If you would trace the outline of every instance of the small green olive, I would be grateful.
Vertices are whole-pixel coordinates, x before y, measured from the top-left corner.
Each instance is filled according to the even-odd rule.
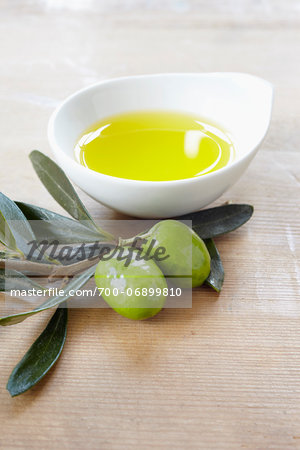
[[[164,220],[154,225],[148,232],[139,236],[147,241],[143,244],[142,242],[143,254],[152,256],[161,269],[165,276],[173,278],[173,283],[182,288],[195,287],[202,285],[210,273],[210,255],[202,239],[190,228],[184,223],[174,220]],[[157,251],[160,247],[161,251]]]
[[[133,320],[143,320],[154,316],[163,308],[167,294],[167,284],[164,276],[160,269],[153,260],[146,261],[138,258],[138,253],[131,248],[127,248],[117,247],[117,251],[113,250],[98,263],[95,274],[95,282],[105,301],[118,313],[123,316]]]

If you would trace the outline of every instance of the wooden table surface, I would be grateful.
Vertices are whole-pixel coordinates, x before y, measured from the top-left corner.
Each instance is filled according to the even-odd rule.
[[[0,448],[63,449],[284,449],[300,448],[300,232],[299,228],[300,160],[299,146],[300,132],[300,9],[298,0],[231,1],[211,0],[117,0],[2,0],[0,30],[1,69],[0,74],[1,191],[12,198],[34,203],[62,212],[37,179],[28,159],[28,153],[35,147],[50,155],[46,134],[47,119],[59,101],[77,89],[99,80],[117,76],[171,71],[244,71],[264,77],[273,83],[275,88],[274,114],[269,133],[259,153],[242,179],[215,204],[227,201],[254,204],[254,218],[238,231],[217,239],[226,272],[225,287],[219,296],[207,288],[194,291],[192,309],[166,309],[153,320],[139,323],[128,321],[110,310],[71,310],[68,337],[64,353],[54,369],[36,388],[12,400],[4,386],[13,367],[45,326],[50,313],[36,316],[19,325],[0,329]],[[116,214],[80,193],[92,213],[99,218],[116,218]]]

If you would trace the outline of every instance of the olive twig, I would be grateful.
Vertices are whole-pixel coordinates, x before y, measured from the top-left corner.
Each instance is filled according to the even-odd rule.
[[[95,260],[100,259],[99,256],[92,259],[87,259],[67,266],[61,265],[59,266],[51,264],[44,264],[30,261],[22,260],[0,260],[0,268],[4,269],[12,269],[16,270],[20,272],[25,272],[29,274],[38,274],[48,276],[49,280],[54,278],[74,275],[86,269],[95,264]]]
[[[49,278],[49,282],[55,278],[62,277],[68,277],[74,275],[87,269],[93,265],[99,260],[101,259],[101,256],[97,256],[91,259],[85,259],[85,260],[74,263],[67,266],[56,266],[53,271],[53,267],[52,266],[52,271],[49,275],[48,280]]]
[[[53,270],[53,264],[43,264],[22,259],[16,260],[18,259],[6,259],[4,260],[0,260],[0,268],[13,269],[18,271],[21,272],[31,273],[36,274],[36,273],[44,275],[49,275]]]
[[[119,247],[130,246],[133,244],[136,239],[136,237],[125,239],[124,239],[120,237],[118,243],[118,245]]]
[[[134,244],[135,244],[135,248],[139,242],[139,240],[146,239],[151,237],[151,230],[147,230],[147,231],[141,233],[133,237],[124,239],[120,237],[118,242],[118,246],[124,247],[125,246],[131,246]]]

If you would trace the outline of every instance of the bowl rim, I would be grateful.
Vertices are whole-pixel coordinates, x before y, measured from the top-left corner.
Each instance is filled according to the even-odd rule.
[[[123,182],[133,184],[140,184],[152,186],[192,183],[199,182],[199,180],[218,177],[222,173],[226,172],[242,163],[252,154],[257,150],[264,140],[268,131],[271,121],[274,98],[274,88],[273,84],[263,78],[249,73],[239,72],[169,72],[165,73],[157,73],[118,77],[102,80],[82,88],[67,96],[55,109],[52,113],[48,122],[47,132],[49,144],[56,158],[59,159],[59,154],[69,161],[69,165],[74,166],[83,173],[90,174],[101,179],[111,180],[117,182]],[[169,77],[175,78],[184,77],[210,77],[231,78],[238,77],[255,79],[268,87],[271,93],[268,123],[264,134],[252,149],[240,158],[234,160],[225,166],[212,172],[198,176],[180,179],[155,181],[145,180],[140,180],[118,177],[102,173],[89,168],[81,164],[74,158],[69,155],[57,144],[55,136],[55,122],[59,113],[67,104],[77,97],[81,96],[99,87],[110,85],[125,81],[133,81],[141,79],[160,78],[166,78]]]

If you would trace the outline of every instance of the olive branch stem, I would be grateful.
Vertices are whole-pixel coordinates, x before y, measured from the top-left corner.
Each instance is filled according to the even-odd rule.
[[[31,261],[21,260],[0,260],[0,268],[5,269],[13,269],[18,271],[27,273],[45,275],[51,280],[54,278],[70,276],[77,274],[82,271],[92,266],[98,259],[100,260],[101,256],[97,256],[92,259],[88,259],[71,264],[67,266],[61,265],[58,266],[53,264],[44,264]]]

